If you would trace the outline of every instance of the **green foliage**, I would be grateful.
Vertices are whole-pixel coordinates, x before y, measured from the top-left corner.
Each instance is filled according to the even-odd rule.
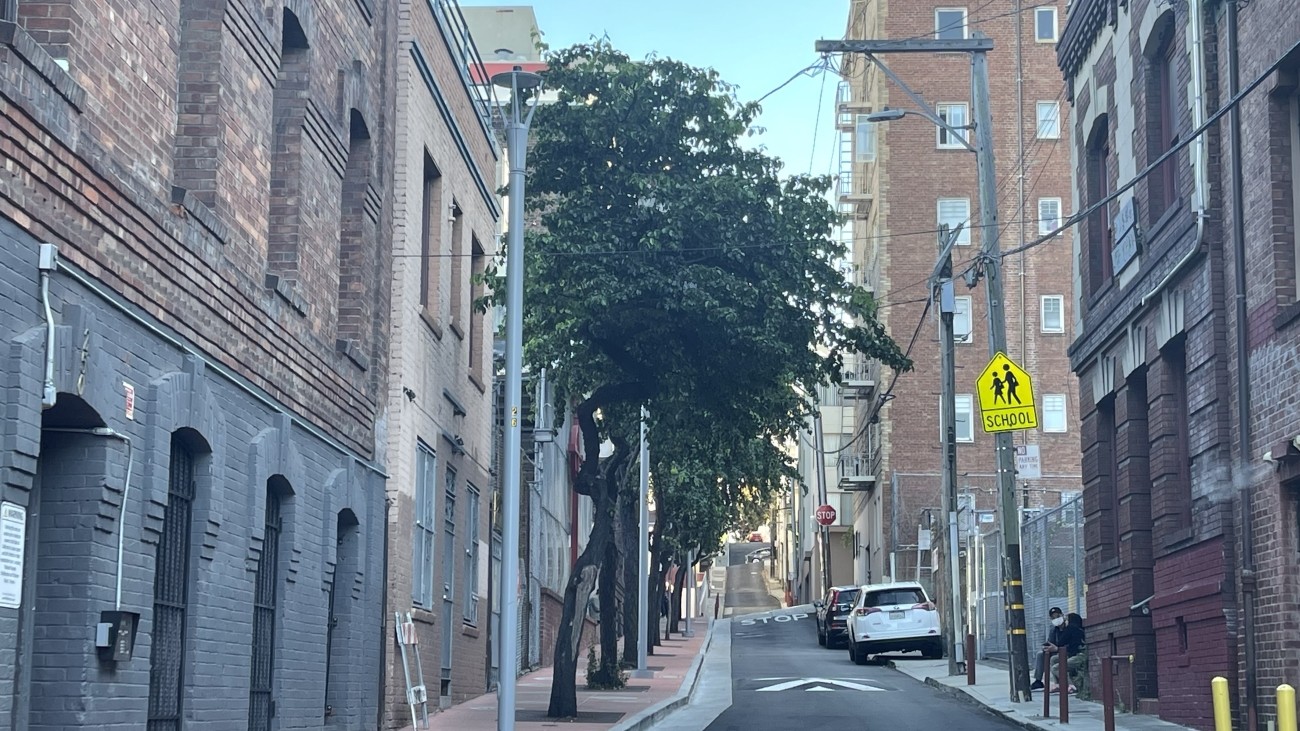
[[[876,305],[868,292],[846,281],[836,265],[848,253],[830,234],[839,217],[828,200],[829,178],[782,174],[780,161],[741,146],[760,110],[757,104],[740,102],[715,71],[657,57],[636,63],[603,39],[548,53],[545,86],[558,100],[538,107],[533,121],[525,205],[530,227],[525,233],[525,359],[532,368],[546,367],[562,395],[586,400],[601,436],[635,445],[641,403],[651,411],[656,502],[674,526],[662,536],[680,550],[712,551],[726,530],[763,521],[771,497],[794,473],[781,445],[799,429],[808,407],[797,391],[838,380],[845,354],[858,353],[900,370],[911,365],[875,318]],[[494,292],[486,302],[504,300],[504,272],[490,268],[485,277]],[[584,435],[591,456],[595,434]]]
[[[616,661],[608,664],[603,664],[595,644],[589,645],[587,668],[587,688],[591,690],[617,690],[626,687],[629,676]]]

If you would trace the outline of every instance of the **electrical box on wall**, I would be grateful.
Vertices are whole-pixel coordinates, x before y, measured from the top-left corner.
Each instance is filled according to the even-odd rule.
[[[121,662],[128,661],[132,659],[139,617],[138,613],[114,610],[115,611],[102,611],[100,621],[96,629],[96,645],[100,659],[104,661]]]

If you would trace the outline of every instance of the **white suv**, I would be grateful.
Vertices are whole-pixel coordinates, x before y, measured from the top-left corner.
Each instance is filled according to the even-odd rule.
[[[924,657],[933,659],[943,657],[943,643],[939,614],[920,583],[913,582],[899,582],[864,586],[848,619],[849,656],[857,665],[867,664],[869,655],[891,651],[921,651]]]

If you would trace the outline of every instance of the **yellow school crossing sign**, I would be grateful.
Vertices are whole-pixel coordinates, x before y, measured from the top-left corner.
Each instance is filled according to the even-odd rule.
[[[981,411],[981,421],[984,432],[991,433],[1038,428],[1037,417],[1031,377],[1003,353],[998,351],[978,378],[977,387]]]

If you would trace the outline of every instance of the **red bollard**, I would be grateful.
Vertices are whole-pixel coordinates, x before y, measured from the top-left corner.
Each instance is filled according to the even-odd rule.
[[[1114,658],[1106,657],[1102,665],[1102,686],[1104,717],[1104,731],[1115,731],[1114,687]]]
[[[966,639],[966,651],[965,655],[966,661],[966,667],[967,683],[970,687],[976,684],[976,672],[975,668],[976,658],[976,642],[973,634],[967,634]]]
[[[1043,690],[1043,717],[1046,719],[1050,718],[1051,678],[1051,672],[1050,668],[1051,658],[1049,650],[1042,650],[1044,675],[1047,683]]]
[[[1070,681],[1068,671],[1068,657],[1066,648],[1060,648],[1058,652],[1058,683],[1061,696],[1060,705],[1060,713],[1059,718],[1061,724],[1069,724],[1069,714],[1068,703]]]
[[[720,605],[720,595],[715,594],[715,598],[714,619],[717,619],[719,617]]]

